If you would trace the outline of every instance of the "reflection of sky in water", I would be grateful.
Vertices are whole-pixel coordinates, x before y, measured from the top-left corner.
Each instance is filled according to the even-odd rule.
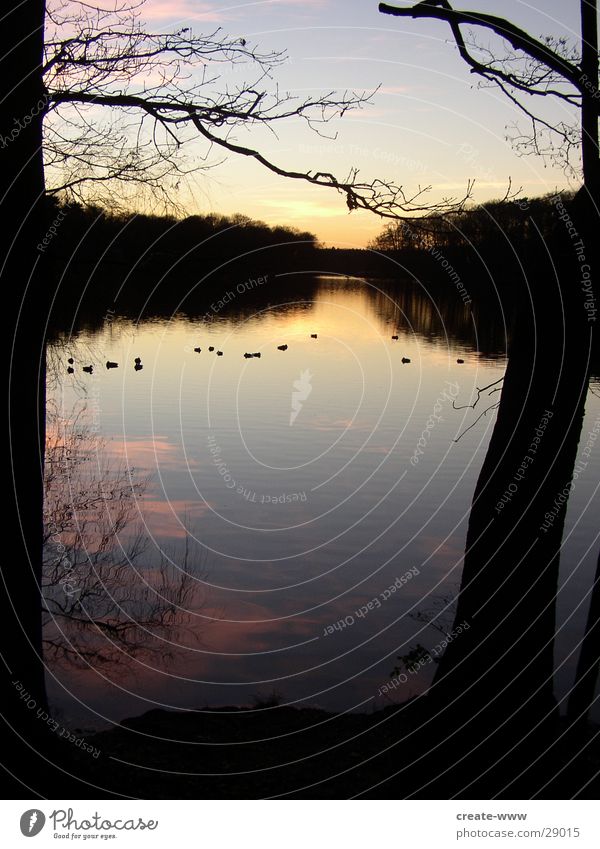
[[[359,286],[339,283],[324,286],[314,303],[295,310],[274,308],[249,319],[218,319],[206,324],[183,317],[140,324],[114,321],[97,334],[81,335],[69,349],[79,362],[97,361],[94,376],[67,380],[53,393],[66,413],[85,403],[98,422],[109,454],[126,462],[138,476],[153,475],[138,508],[153,546],[179,561],[187,533],[191,552],[201,558],[207,591],[197,618],[202,640],[186,639],[186,649],[162,665],[132,660],[125,672],[55,670],[59,680],[83,703],[113,720],[157,705],[195,707],[205,704],[247,703],[254,694],[279,690],[289,702],[299,700],[334,708],[367,707],[395,664],[395,656],[418,642],[434,647],[440,635],[412,618],[458,585],[470,501],[494,421],[493,410],[456,442],[484,408],[452,410],[452,395],[457,393],[457,405],[470,403],[477,390],[502,376],[504,363],[459,345],[434,316],[419,315],[419,331],[411,332],[411,314],[398,315],[384,296],[371,297]],[[569,583],[559,602],[558,660],[562,660],[580,637],[588,602],[568,619],[591,585],[596,551],[591,499],[600,463],[596,451],[569,505],[561,577]],[[353,614],[412,568],[419,574],[361,619]],[[397,692],[404,698],[424,688],[431,674],[426,668]],[[82,710],[52,683],[51,691],[68,712],[81,716]],[[599,414],[599,400],[589,395],[586,423],[588,431]],[[438,414],[415,465],[415,451],[431,414]],[[325,636],[326,627],[350,615],[355,623]],[[575,662],[557,676],[558,689],[566,687]],[[293,391],[301,401],[290,426]],[[119,361],[119,370],[105,371],[105,359]],[[142,372],[132,370],[136,355],[145,363]],[[207,352],[210,345],[225,353],[221,358]],[[261,358],[244,359],[244,352],[261,352]]]

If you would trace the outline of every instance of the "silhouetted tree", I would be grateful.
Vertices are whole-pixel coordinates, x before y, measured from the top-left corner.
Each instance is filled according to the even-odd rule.
[[[48,308],[48,287],[40,268],[41,254],[34,248],[44,233],[44,181],[42,155],[42,119],[48,104],[42,77],[44,4],[42,0],[29,0],[4,8],[0,39],[0,138],[2,165],[0,169],[0,197],[4,214],[0,268],[5,319],[14,331],[5,335],[5,393],[9,406],[5,435],[10,471],[6,488],[9,497],[4,520],[10,531],[13,553],[3,559],[1,591],[2,623],[2,717],[7,731],[13,748],[8,768],[21,766],[23,778],[34,758],[32,752],[44,731],[23,706],[13,683],[17,678],[40,706],[45,707],[44,671],[41,655],[40,591],[43,527],[43,462],[45,399],[44,366],[44,339]],[[21,784],[13,792],[27,792]]]
[[[590,713],[595,701],[595,692],[600,666],[600,556],[599,555],[590,596],[588,614],[576,670],[574,685],[568,701],[568,715],[575,730],[585,729]]]
[[[44,144],[50,193],[68,192],[79,198],[100,197],[113,204],[132,185],[136,195],[143,191],[172,205],[176,188],[185,177],[206,166],[211,149],[251,157],[277,175],[336,190],[343,194],[349,209],[370,209],[380,215],[461,208],[464,199],[445,198],[431,204],[427,197],[429,186],[408,193],[403,187],[381,180],[359,181],[357,168],[352,168],[345,179],[322,171],[301,172],[276,164],[255,149],[238,143],[234,134],[238,127],[273,127],[285,120],[300,119],[317,132],[334,119],[370,101],[369,93],[328,93],[317,97],[295,98],[270,85],[273,74],[286,60],[285,52],[263,52],[242,38],[228,38],[219,27],[211,33],[196,35],[188,27],[172,32],[149,33],[140,20],[140,3],[118,2],[111,10],[81,2],[60,2],[48,3],[43,73],[47,96]],[[234,87],[223,84],[223,72],[235,65],[247,65],[250,82],[243,77]],[[186,154],[188,141],[205,140],[207,150],[195,160]]]
[[[482,774],[477,793],[515,792],[513,781],[531,765],[542,785],[551,776],[538,766],[555,740],[556,706],[553,693],[553,647],[559,560],[564,520],[582,422],[595,317],[585,283],[595,276],[600,201],[598,147],[598,60],[595,0],[582,0],[582,63],[574,64],[561,41],[539,41],[503,18],[481,13],[454,10],[446,0],[399,9],[381,3],[380,11],[392,15],[433,18],[449,22],[460,55],[474,73],[497,85],[532,118],[532,149],[541,152],[538,133],[541,119],[519,101],[520,94],[551,97],[581,106],[582,188],[569,208],[555,199],[556,216],[565,226],[556,230],[549,251],[534,213],[528,214],[533,239],[538,241],[536,262],[525,265],[519,287],[507,369],[495,427],[474,494],[470,517],[456,621],[470,623],[470,628],[449,645],[440,663],[427,701],[444,740],[445,756],[438,755],[435,767],[442,772],[452,768],[463,783],[454,789],[465,792]],[[463,25],[482,26],[504,39],[516,53],[499,60],[487,51],[484,59],[474,57],[460,30]],[[562,136],[564,162],[571,162],[572,132],[546,123],[545,128]],[[566,504],[550,525],[543,526],[549,510],[562,493]],[[534,788],[525,781],[523,794]]]
[[[598,43],[597,0],[580,0],[581,18],[581,50],[569,47],[565,39],[550,37],[539,40],[506,19],[486,13],[453,9],[449,1],[423,2],[403,9],[380,2],[379,9],[382,13],[395,16],[438,19],[448,23],[460,55],[474,73],[487,83],[497,86],[530,120],[531,134],[520,134],[515,140],[517,150],[523,153],[532,153],[557,159],[569,170],[573,169],[572,156],[574,149],[580,148],[584,183],[588,193],[595,198],[597,208],[600,191],[600,164],[598,148],[598,119],[600,112],[600,92],[598,86]],[[580,127],[569,126],[564,122],[551,122],[531,106],[537,95],[542,100],[553,99],[581,108]],[[471,40],[464,39],[462,26],[480,27],[493,33],[501,39],[506,49],[497,56],[491,48],[482,48]]]
[[[505,256],[505,243],[509,242],[514,250],[524,249],[539,233],[551,240],[558,227],[556,212],[556,193],[539,198],[521,198],[507,202],[508,196],[498,200],[493,200],[444,216],[404,217],[400,220],[385,225],[381,233],[369,245],[370,249],[381,251],[425,251],[435,249],[483,252],[489,252],[500,245],[500,252]],[[561,203],[569,205],[573,202],[573,192],[560,192]],[[536,229],[531,224],[532,218],[536,223]]]

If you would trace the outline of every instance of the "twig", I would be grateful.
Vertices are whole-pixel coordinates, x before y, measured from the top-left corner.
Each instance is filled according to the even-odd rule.
[[[475,426],[482,417],[486,415],[489,411],[497,408],[500,404],[500,401],[495,404],[491,405],[482,412],[472,424],[468,427],[453,441],[457,443],[469,430]]]
[[[504,380],[504,374],[502,377],[495,381],[481,388],[477,387],[478,396],[473,404],[462,405],[457,407],[453,399],[453,409],[458,410],[470,408],[474,409],[479,400],[480,400],[481,394],[491,387],[494,386]],[[493,392],[502,390],[500,386],[499,388],[491,391],[489,395],[493,394]]]

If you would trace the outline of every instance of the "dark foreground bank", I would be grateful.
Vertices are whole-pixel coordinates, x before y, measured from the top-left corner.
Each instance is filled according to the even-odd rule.
[[[190,712],[154,710],[85,739],[94,752],[55,739],[45,761],[28,749],[18,774],[26,777],[25,787],[13,779],[11,798],[34,795],[52,799],[140,798],[144,799],[379,798],[470,799],[501,798],[597,798],[600,787],[600,728],[590,725],[574,739],[560,720],[542,756],[532,754],[525,743],[505,758],[506,752],[478,756],[468,752],[469,731],[453,742],[441,728],[432,728],[417,700],[366,714],[335,714],[316,708],[297,708],[278,705],[254,708],[227,707]]]

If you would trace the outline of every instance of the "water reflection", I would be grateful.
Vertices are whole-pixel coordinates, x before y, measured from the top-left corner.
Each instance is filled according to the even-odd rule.
[[[102,668],[103,673],[114,674],[116,667],[130,667],[133,660],[145,663],[172,658],[181,651],[184,640],[198,641],[202,630],[196,614],[200,612],[204,594],[202,580],[201,557],[194,556],[187,543],[177,564],[163,553],[157,558],[150,555],[140,504],[150,481],[105,453],[105,441],[97,435],[94,426],[86,422],[85,408],[76,409],[68,419],[51,404],[48,409],[45,478],[44,549],[42,578],[43,612],[42,619],[44,650],[51,667],[71,665],[82,670]]]
[[[454,292],[427,293],[416,284],[399,289],[369,281],[301,278],[283,278],[277,303],[269,303],[272,292],[234,299],[206,318],[214,298],[172,318],[151,316],[141,322],[122,314],[87,322],[70,335],[58,334],[55,356],[102,363],[109,359],[127,365],[117,370],[69,375],[61,365],[60,384],[51,389],[58,405],[66,411],[83,398],[98,421],[109,457],[151,477],[141,499],[145,517],[144,540],[153,558],[174,547],[180,557],[186,542],[207,559],[203,615],[213,623],[202,632],[202,645],[166,665],[155,660],[137,672],[136,686],[113,688],[85,673],[60,673],[61,682],[102,717],[117,718],[163,704],[196,707],[203,704],[249,703],[255,693],[278,689],[287,700],[347,709],[383,704],[390,696],[379,696],[398,655],[405,655],[415,643],[434,646],[440,640],[429,622],[414,617],[460,580],[472,496],[494,424],[494,412],[466,431],[480,413],[470,407],[479,388],[503,377],[507,334],[500,310],[476,321]],[[578,564],[578,583],[571,583],[565,595],[567,608],[574,607],[589,587],[594,564],[585,547],[592,523],[585,519],[571,531],[567,520],[563,565]],[[432,668],[423,668],[392,694],[398,702],[428,689]],[[589,471],[574,497],[574,516],[579,516],[594,493],[594,473]],[[573,619],[556,646],[565,655],[578,637]],[[562,665],[557,684],[565,690],[574,674],[574,660]],[[389,589],[410,570],[414,576],[393,593]],[[66,709],[76,710],[54,687],[54,699],[62,698]],[[598,405],[592,398],[586,414],[598,415]],[[145,369],[134,372],[134,357],[141,357]],[[261,353],[261,358],[243,358],[248,351]],[[208,347],[225,352],[218,360]]]

